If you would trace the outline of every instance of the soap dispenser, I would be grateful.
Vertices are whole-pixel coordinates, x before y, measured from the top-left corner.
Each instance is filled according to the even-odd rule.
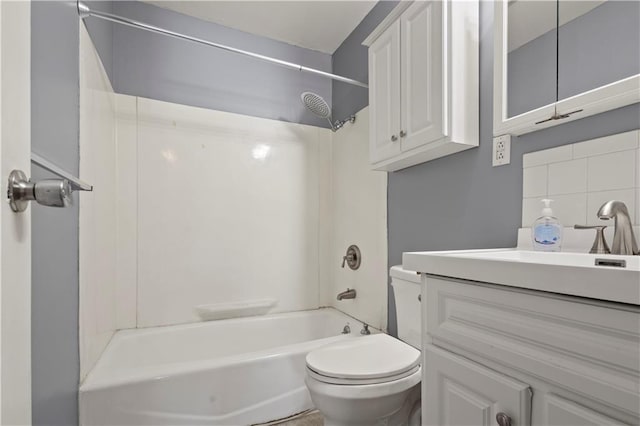
[[[549,199],[542,199],[541,201],[544,205],[541,216],[532,224],[532,241],[534,250],[541,251],[560,251],[562,239],[562,227],[558,219],[554,216],[550,205],[553,200]]]

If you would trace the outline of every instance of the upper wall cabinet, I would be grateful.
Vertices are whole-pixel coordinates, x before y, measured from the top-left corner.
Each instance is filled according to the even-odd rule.
[[[370,157],[370,161],[374,170],[394,171],[477,146],[479,138],[478,49],[478,2],[474,1],[436,1],[401,2],[364,42],[369,48]]]
[[[494,135],[510,134],[519,135],[635,103],[640,101],[640,2],[623,0],[562,0],[550,1],[528,0],[499,0],[494,3]]]

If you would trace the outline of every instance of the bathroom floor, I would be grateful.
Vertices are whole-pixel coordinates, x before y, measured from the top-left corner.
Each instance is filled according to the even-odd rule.
[[[283,419],[271,422],[259,425],[261,426],[324,426],[324,421],[322,416],[319,412],[314,410],[315,411],[305,412]]]

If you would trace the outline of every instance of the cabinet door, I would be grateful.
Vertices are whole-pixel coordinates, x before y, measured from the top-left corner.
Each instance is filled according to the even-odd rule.
[[[401,128],[403,136],[401,140],[403,152],[440,139],[444,136],[443,129],[443,109],[446,107],[443,102],[443,28],[443,1],[438,1],[416,2],[401,15],[402,44],[401,61],[401,96],[402,108]]]
[[[431,345],[426,345],[423,354],[422,415],[424,425],[455,426],[480,426],[497,425],[496,418],[497,413],[504,413],[510,417],[512,426],[524,426],[530,424],[531,402],[532,394],[529,386],[454,354]]]
[[[401,152],[399,131],[400,125],[400,21],[397,21],[382,34],[369,48],[369,86],[370,108],[370,162],[375,163],[396,156]]]
[[[573,426],[577,425],[584,426],[617,425],[622,425],[624,424],[603,414],[553,394],[546,394],[544,397],[544,409],[545,417],[544,424],[548,426]]]

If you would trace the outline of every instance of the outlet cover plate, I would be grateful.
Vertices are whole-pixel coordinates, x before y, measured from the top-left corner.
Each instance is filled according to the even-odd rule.
[[[492,163],[493,167],[510,164],[511,139],[511,135],[501,135],[493,138]]]

